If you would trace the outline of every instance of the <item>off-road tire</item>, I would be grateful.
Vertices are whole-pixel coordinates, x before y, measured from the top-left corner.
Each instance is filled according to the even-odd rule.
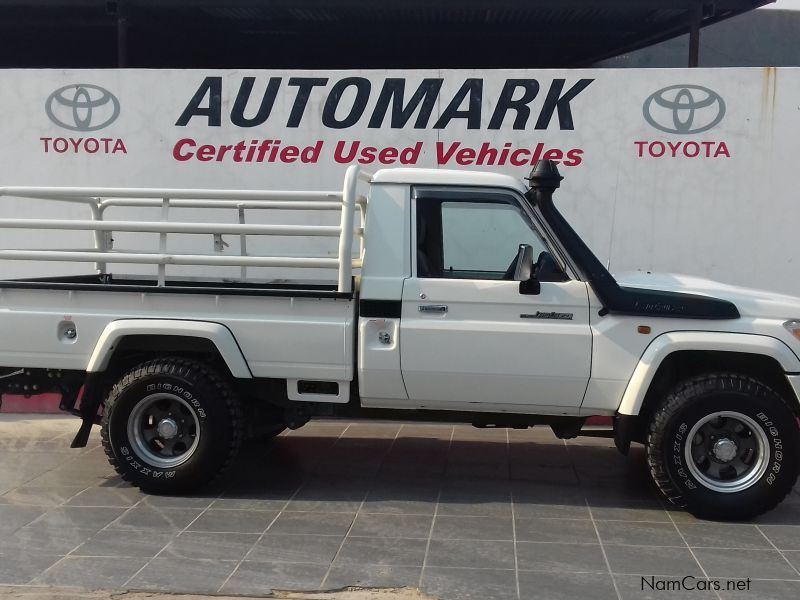
[[[240,402],[227,379],[202,362],[181,358],[163,358],[142,363],[129,371],[114,385],[106,402],[101,424],[102,443],[110,463],[124,480],[147,492],[158,493],[182,493],[194,490],[221,476],[234,460],[241,446],[243,434],[243,420]],[[138,451],[129,434],[128,422],[137,404],[154,392],[176,393],[187,402],[199,424],[197,446],[185,462],[177,466],[166,468],[159,467]]]
[[[700,517],[718,520],[746,520],[770,510],[783,500],[792,489],[797,479],[800,460],[800,436],[796,417],[783,398],[764,383],[750,377],[731,373],[711,373],[687,379],[676,386],[652,414],[646,448],[648,465],[655,483],[670,502]],[[687,438],[693,426],[707,416],[720,411],[731,411],[748,417],[765,431],[769,452],[765,472],[748,487],[740,491],[722,492],[711,489],[696,478],[686,464],[685,445],[693,442]]]

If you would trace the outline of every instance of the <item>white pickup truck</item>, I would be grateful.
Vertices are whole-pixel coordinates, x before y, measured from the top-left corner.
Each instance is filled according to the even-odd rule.
[[[0,264],[85,265],[83,274],[3,278],[0,285],[0,392],[28,394],[59,391],[63,408],[84,420],[72,446],[85,445],[92,425],[100,422],[105,452],[121,477],[145,490],[167,493],[194,489],[219,475],[234,458],[245,435],[270,435],[320,416],[466,422],[481,427],[525,427],[548,424],[561,439],[579,435],[588,416],[613,416],[615,445],[625,454],[632,442],[644,443],[654,482],[670,501],[702,516],[735,519],[751,517],[775,507],[795,485],[800,455],[800,299],[677,276],[640,275],[616,281],[555,208],[552,197],[562,178],[551,161],[539,161],[527,181],[499,174],[397,168],[369,174],[351,166],[342,191],[326,192],[2,187],[0,202],[13,198],[88,207],[89,219],[48,217],[45,208],[34,218],[12,218],[0,212],[0,229],[41,242],[47,229],[91,235],[91,249],[6,248],[0,251]],[[254,239],[274,238],[273,252],[296,240],[329,239],[335,248],[323,257],[255,252]],[[337,225],[320,225],[275,223],[276,217],[304,211],[335,211]],[[274,279],[275,268],[335,272],[335,283]],[[213,252],[182,253],[171,250],[171,241],[185,235],[213,237]],[[115,238],[144,233],[159,246],[147,251],[117,249]],[[155,210],[159,218],[108,220],[108,209]],[[151,276],[110,273],[109,264],[157,268]],[[171,272],[185,265],[203,265],[209,276],[173,277]],[[266,224],[246,221],[251,213],[270,216]],[[272,278],[254,278],[254,271],[274,273]],[[226,251],[225,235],[239,250]],[[174,220],[181,211],[193,219]]]

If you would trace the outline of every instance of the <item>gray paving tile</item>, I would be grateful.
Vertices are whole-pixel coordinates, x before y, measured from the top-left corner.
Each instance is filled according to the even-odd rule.
[[[368,514],[361,512],[356,517],[349,535],[355,536],[382,537],[425,538],[429,537],[433,516],[381,514]]]
[[[451,499],[446,499],[439,502],[439,514],[446,516],[484,516],[507,517],[511,516],[512,512],[510,503],[498,502],[490,502],[472,501],[465,499],[458,501]]]
[[[618,544],[652,546],[667,546],[686,547],[676,527],[671,523],[628,522],[618,521],[597,521],[596,525],[603,544]]]
[[[145,558],[129,558],[125,560],[121,560],[115,557],[70,557],[65,558],[53,566],[31,582],[35,584],[76,587],[92,589],[120,589],[129,578],[147,562]]]
[[[175,533],[167,533],[150,530],[137,530],[123,531],[116,529],[105,529],[94,534],[72,552],[73,555],[80,556],[136,557],[152,558],[161,550],[175,537]]]
[[[510,477],[514,480],[528,480],[533,482],[557,484],[578,484],[578,477],[574,469],[571,465],[536,465],[532,466],[528,464],[523,460],[516,460],[512,457],[509,467],[510,473]]]
[[[143,494],[137,488],[110,488],[92,487],[81,492],[71,498],[66,502],[66,506],[101,507],[130,507],[143,498]]]
[[[26,584],[36,577],[40,575],[46,570],[62,558],[61,556],[50,555],[37,552],[33,553],[23,552],[13,552],[9,554],[0,553],[0,584],[9,585],[21,585]]]
[[[288,494],[286,498],[282,499],[278,498],[260,497],[256,494],[249,497],[243,494],[239,494],[235,497],[221,497],[214,500],[211,505],[211,508],[216,509],[251,510],[269,510],[280,511],[284,509],[288,503],[291,494]]]
[[[160,508],[193,509],[204,509],[209,507],[216,498],[217,494],[209,495],[189,495],[183,496],[153,495],[143,495],[143,505],[151,507]]]
[[[599,574],[587,573],[552,573],[519,571],[520,597],[524,599],[551,600],[573,600],[577,598],[585,598],[595,600],[615,600],[617,596],[611,577],[606,573]]]
[[[356,564],[361,565],[372,564],[377,565],[422,566],[427,545],[426,539],[367,538],[347,536],[334,564]]]
[[[651,575],[681,577],[687,575],[702,575],[702,571],[688,548],[655,547],[639,546],[605,546],[604,549],[609,562],[612,573],[617,574]]]
[[[592,484],[583,483],[583,489],[588,503],[592,510],[603,508],[608,509],[656,510],[663,509],[660,496],[650,488],[649,480],[642,480],[641,486],[630,480],[628,469],[618,474],[614,474],[605,481]],[[594,469],[609,474],[609,464],[604,460],[600,460]],[[644,477],[644,470],[636,472]],[[596,454],[596,450],[592,449],[590,451]]]
[[[160,554],[158,558],[177,558],[200,559],[233,560],[237,561],[242,560],[259,539],[260,534],[192,532],[188,531],[182,533],[171,541]]]
[[[756,597],[759,600],[795,600],[800,597],[800,581],[763,581],[755,580],[750,583],[750,588],[734,590],[723,589],[720,593],[721,600],[751,600]]]
[[[738,550],[700,549],[693,550],[698,560],[710,577],[777,579],[793,579],[798,578],[797,573],[776,550],[749,550],[745,552]]]
[[[782,525],[759,525],[760,529],[778,549],[785,550],[800,550],[800,526]]]
[[[54,528],[93,528],[98,531],[122,515],[125,510],[124,508],[98,507],[86,507],[64,506],[49,509],[36,523]]]
[[[5,473],[0,470],[0,493],[4,494],[20,486],[26,485],[29,478],[24,475],[13,473]]]
[[[109,529],[153,529],[163,532],[177,532],[187,527],[202,511],[197,509],[167,509],[137,506],[129,510],[118,519],[109,525]]]
[[[237,565],[236,561],[204,560],[168,557],[168,558],[157,557],[148,564],[126,585],[126,589],[139,590],[150,590],[179,591],[183,593],[216,593]]]
[[[432,537],[438,539],[465,539],[488,540],[513,540],[513,524],[510,516],[502,517],[458,516],[438,516],[435,521]]]
[[[309,481],[300,488],[297,493],[287,506],[285,510],[294,511],[337,512],[356,512],[366,496],[369,484],[365,482],[355,481],[346,482],[339,478],[320,477],[320,478]],[[333,460],[329,458],[325,460]]]
[[[514,481],[511,488],[514,504],[514,513],[517,518],[591,518],[583,490],[578,485],[558,484],[538,481],[528,482]]]
[[[419,582],[421,567],[410,567],[386,565],[364,565],[342,564],[337,563],[331,569],[322,587],[326,589],[338,589],[351,586],[364,587],[389,587],[393,588],[406,587],[417,587]]]
[[[0,505],[0,533],[10,532],[30,523],[44,514],[46,509],[41,507],[14,505]]]
[[[793,566],[796,569],[800,572],[800,551],[783,551],[782,553],[786,558]],[[797,577],[800,578],[800,576]]]
[[[13,533],[0,536],[0,552],[7,553],[17,552],[30,553],[59,554],[63,555],[78,547],[93,535],[98,530],[94,528],[88,529],[79,529],[49,526],[37,522],[19,529]]]
[[[645,521],[650,522],[659,522],[666,523],[670,522],[669,514],[660,504],[656,502],[619,507],[613,506],[596,506],[592,507],[592,515],[595,520]]]
[[[44,473],[35,478],[28,480],[26,484],[32,486],[78,486],[87,487],[100,485],[112,481],[117,480],[117,476],[112,472],[110,465],[107,471],[99,472],[95,472],[79,470],[55,470]]]
[[[424,592],[442,600],[512,600],[517,598],[515,574],[513,570],[447,568],[426,567],[423,574],[421,588]]]
[[[225,594],[267,595],[272,590],[311,590],[318,589],[328,569],[328,565],[290,563],[276,563],[244,561],[220,591]]]
[[[224,532],[239,533],[263,533],[276,517],[278,513],[274,511],[262,511],[222,510],[210,509],[205,512],[188,527],[190,531]]]
[[[362,511],[369,513],[407,514],[434,515],[440,484],[437,479],[426,483],[411,483],[407,485],[375,485],[368,493]]]
[[[441,491],[438,514],[458,516],[511,516],[511,494],[506,484],[488,480],[460,481],[446,482]]]
[[[378,475],[385,477],[392,476],[405,476],[418,475],[424,477],[440,477],[444,475],[446,468],[446,463],[441,456],[428,457],[409,455],[404,456],[398,451],[394,457],[390,456],[384,460],[379,470]]]
[[[333,535],[345,536],[354,519],[354,514],[341,513],[295,512],[285,511],[279,515],[277,519],[269,528],[270,533]]]
[[[567,572],[598,572],[607,573],[607,567],[600,545],[556,543],[517,542],[517,554],[518,568],[527,570],[538,571]]]
[[[730,548],[753,549],[771,549],[772,547],[769,542],[757,529],[755,525],[722,523],[709,523],[683,524],[677,526],[690,547]]]
[[[594,525],[591,521],[582,519],[573,520],[561,519],[516,519],[516,538],[520,541],[577,543],[598,543]]]
[[[614,575],[622,600],[663,600],[664,598],[682,600],[718,600],[716,592],[708,586],[714,585],[701,576],[685,578],[682,576],[669,578],[654,576],[628,575]]]
[[[445,475],[446,478],[480,478],[488,480],[506,481],[510,476],[508,463],[504,461],[480,463],[474,462],[461,461],[459,462],[451,462],[447,464]]]
[[[331,564],[342,543],[343,536],[331,535],[280,534],[268,532],[252,549],[247,556],[247,560],[265,562],[281,562]]]
[[[58,506],[65,502],[75,495],[81,492],[85,488],[76,486],[52,487],[44,487],[22,486],[6,492],[0,499],[0,504],[12,504],[42,506]]]
[[[29,473],[39,473],[56,468],[64,464],[67,459],[63,453],[12,452],[4,453],[3,463],[0,463],[0,469],[4,470],[9,468],[12,472]]]
[[[760,524],[789,525],[800,525],[800,498],[797,495],[788,497],[775,508],[756,518],[754,521]]]
[[[498,569],[505,568],[514,569],[514,563],[513,542],[503,541],[463,540],[431,540],[427,561],[427,565],[438,567],[450,567],[477,568],[481,569],[492,568]]]

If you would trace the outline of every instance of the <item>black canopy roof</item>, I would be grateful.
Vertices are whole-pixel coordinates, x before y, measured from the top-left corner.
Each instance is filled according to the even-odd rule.
[[[150,67],[429,68],[572,67],[581,66],[687,32],[693,15],[707,25],[768,3],[773,0],[478,0],[0,0],[0,67]]]

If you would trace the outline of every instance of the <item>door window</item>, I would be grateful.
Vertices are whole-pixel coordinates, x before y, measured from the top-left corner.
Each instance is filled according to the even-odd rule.
[[[486,279],[499,280],[512,278],[519,244],[532,245],[534,259],[548,248],[528,218],[517,205],[509,201],[493,200],[442,200],[424,199],[417,202],[417,258],[418,276],[463,279]]]

